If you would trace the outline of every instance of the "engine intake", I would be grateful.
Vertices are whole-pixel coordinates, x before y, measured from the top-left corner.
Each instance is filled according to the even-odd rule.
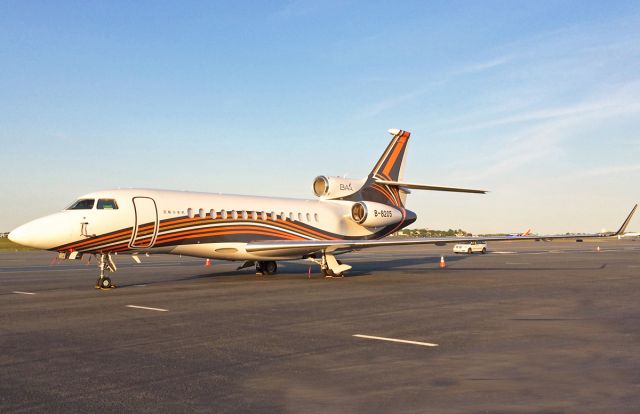
[[[364,201],[360,201],[353,204],[351,208],[351,219],[358,224],[367,227],[381,227],[395,224],[400,222],[403,218],[403,213],[397,208],[380,203]]]
[[[334,199],[347,196],[356,192],[361,188],[364,183],[364,180],[357,180],[337,177],[317,176],[313,182],[313,191],[316,196],[325,199]]]

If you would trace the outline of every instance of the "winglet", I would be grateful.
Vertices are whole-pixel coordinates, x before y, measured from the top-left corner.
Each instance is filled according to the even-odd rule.
[[[638,204],[636,204],[631,211],[622,225],[617,232],[613,234],[613,236],[617,236],[622,234],[624,233],[634,214],[638,206]]]

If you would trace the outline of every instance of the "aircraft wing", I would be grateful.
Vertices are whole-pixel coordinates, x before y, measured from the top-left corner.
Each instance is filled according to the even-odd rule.
[[[386,246],[426,244],[445,245],[451,243],[459,243],[471,241],[508,241],[531,240],[576,239],[614,237],[624,233],[638,206],[637,203],[616,232],[585,234],[541,235],[514,236],[464,237],[422,238],[388,238],[376,240],[310,240],[250,242],[245,247],[246,251],[265,255],[298,254],[304,255],[324,251],[328,253],[332,252],[356,250],[367,248]]]

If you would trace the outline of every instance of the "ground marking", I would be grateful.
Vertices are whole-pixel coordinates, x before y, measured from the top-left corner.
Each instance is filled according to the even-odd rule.
[[[516,254],[516,252],[512,251],[494,251],[490,253],[497,254]]]
[[[18,291],[13,291],[12,293],[16,294],[29,295],[35,295],[37,294],[32,292]]]
[[[439,345],[437,344],[429,343],[398,339],[382,337],[373,336],[358,334],[353,334],[354,337],[377,340],[393,342],[410,344],[424,346],[432,347],[436,347]]]
[[[506,265],[530,265],[530,263],[522,262],[505,262]]]
[[[126,307],[131,308],[142,309],[146,310],[150,310],[162,312],[168,312],[168,310],[167,309],[148,307],[132,305],[126,305]]]

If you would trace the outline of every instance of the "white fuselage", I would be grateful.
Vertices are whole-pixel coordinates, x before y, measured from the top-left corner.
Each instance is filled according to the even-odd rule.
[[[249,253],[243,248],[248,242],[263,240],[315,240],[380,238],[400,228],[403,223],[391,226],[367,227],[357,224],[351,217],[352,202],[336,200],[310,200],[147,189],[117,189],[86,194],[78,199],[96,201],[91,208],[65,210],[30,222],[13,231],[11,235],[14,241],[42,249],[86,253],[141,252],[176,254],[227,260],[263,260],[262,255]],[[115,208],[101,209],[98,200],[115,200]],[[301,258],[289,255],[278,257],[268,255],[269,260],[281,260]]]

